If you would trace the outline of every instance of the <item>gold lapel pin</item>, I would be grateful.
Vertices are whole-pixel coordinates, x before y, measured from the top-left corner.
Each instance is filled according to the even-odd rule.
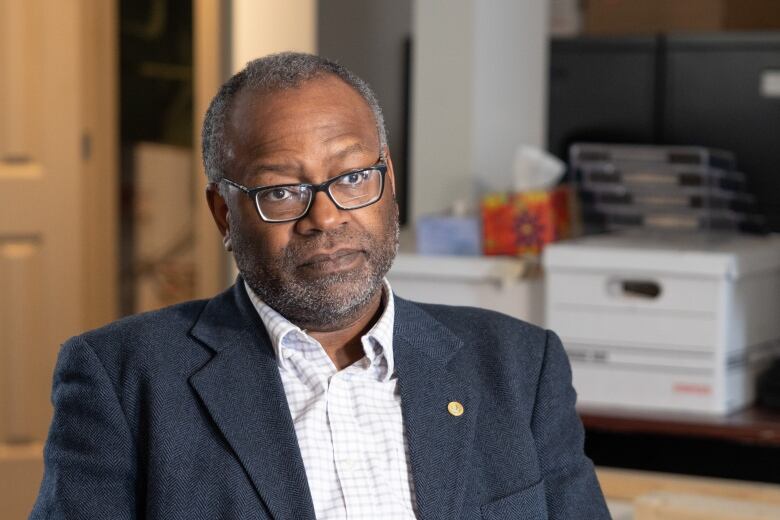
[[[464,408],[461,403],[456,401],[451,401],[453,402],[449,402],[447,407],[448,411],[451,415],[456,417],[461,416],[464,412]]]

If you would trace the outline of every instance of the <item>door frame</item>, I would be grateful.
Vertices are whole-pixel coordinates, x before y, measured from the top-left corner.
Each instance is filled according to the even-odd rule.
[[[231,1],[207,0],[193,0],[193,25],[194,113],[193,160],[194,212],[195,216],[194,227],[196,261],[194,294],[198,298],[208,298],[223,290],[228,284],[228,267],[231,261],[223,246],[222,242],[205,199],[207,181],[201,158],[201,127],[204,116],[211,100],[225,80],[231,75],[229,34]]]

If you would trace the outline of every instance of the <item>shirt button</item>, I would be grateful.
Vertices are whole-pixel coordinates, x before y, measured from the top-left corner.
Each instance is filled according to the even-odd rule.
[[[354,459],[348,459],[343,461],[342,465],[344,470],[347,471],[351,471],[355,468],[356,463]]]

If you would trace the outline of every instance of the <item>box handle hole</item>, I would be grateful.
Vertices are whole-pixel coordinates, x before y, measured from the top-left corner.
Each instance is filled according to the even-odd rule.
[[[613,280],[609,282],[608,292],[614,296],[619,296],[632,298],[655,299],[659,297],[662,291],[659,283],[652,280],[630,279],[622,279],[620,280]]]

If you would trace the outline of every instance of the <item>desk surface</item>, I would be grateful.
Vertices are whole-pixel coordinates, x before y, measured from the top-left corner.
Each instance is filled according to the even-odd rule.
[[[589,429],[625,433],[657,434],[684,437],[700,437],[770,446],[780,446],[780,412],[756,407],[749,408],[724,416],[668,412],[653,412],[606,408],[580,407],[579,412],[585,427]]]

